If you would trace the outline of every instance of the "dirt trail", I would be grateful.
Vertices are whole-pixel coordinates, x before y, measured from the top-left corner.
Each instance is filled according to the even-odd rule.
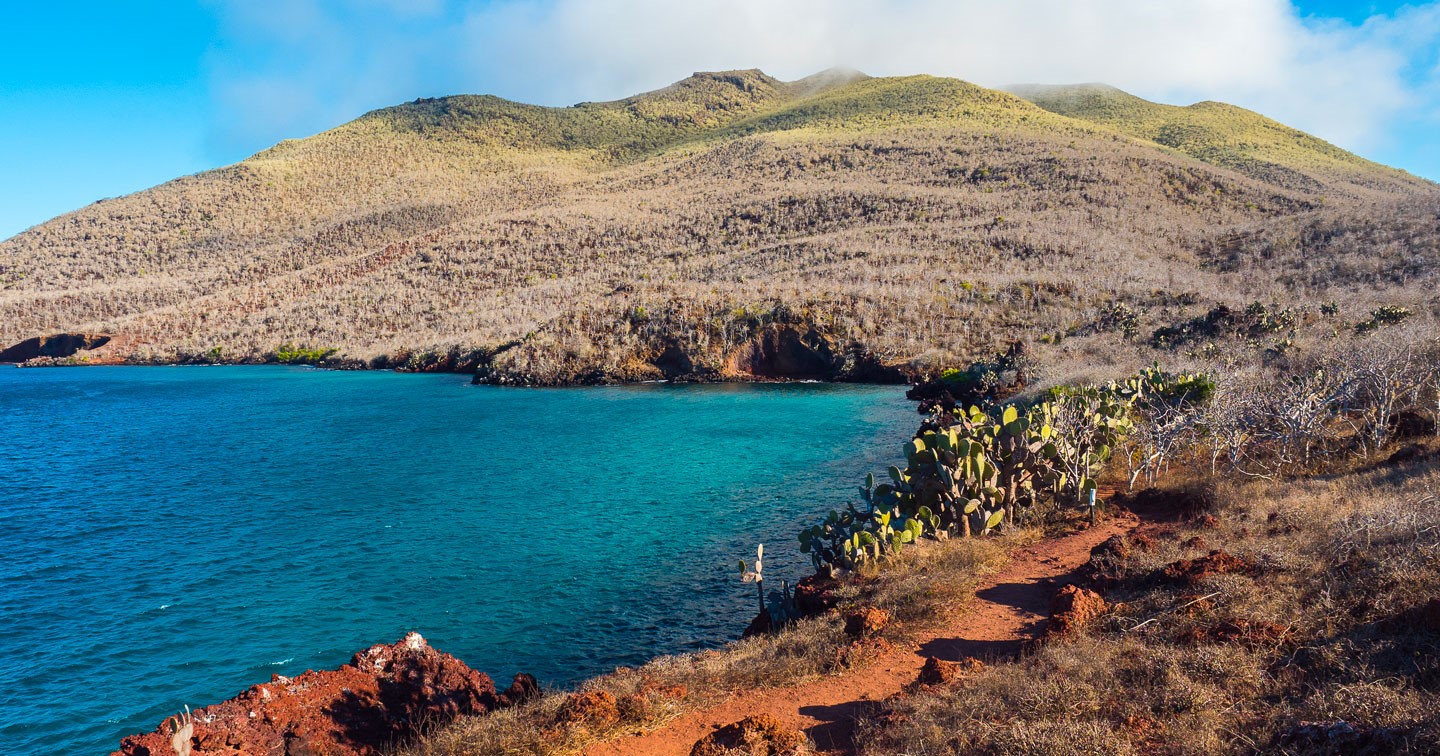
[[[1140,524],[1136,516],[1124,512],[1090,529],[1059,538],[1039,541],[1016,552],[1008,564],[990,576],[977,591],[975,601],[910,647],[899,647],[864,667],[790,686],[739,694],[713,707],[688,713],[649,734],[626,736],[590,747],[584,752],[590,756],[657,756],[688,753],[695,741],[717,728],[752,714],[769,713],[792,728],[803,729],[823,752],[849,753],[854,718],[870,705],[895,693],[914,681],[928,656],[954,661],[966,657],[988,660],[1016,655],[1025,641],[1040,634],[1048,617],[1050,599],[1068,575],[1088,561],[1091,549],[1113,535],[1130,532]]]

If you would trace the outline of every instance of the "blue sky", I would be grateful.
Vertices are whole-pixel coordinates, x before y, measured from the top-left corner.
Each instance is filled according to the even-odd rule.
[[[1440,69],[1440,1],[1423,3],[1262,0],[1034,0],[783,0],[540,0],[200,0],[57,1],[52,3],[6,3],[0,10],[0,26],[9,32],[0,48],[0,239],[85,204],[242,159],[284,138],[307,136],[376,108],[420,97],[469,91],[552,105],[613,98],[661,86],[696,71],[755,66],[788,80],[834,65],[849,65],[876,75],[934,72],[993,86],[1024,82],[1104,81],[1153,99],[1181,104],[1211,98],[1253,108],[1376,160],[1440,180]]]

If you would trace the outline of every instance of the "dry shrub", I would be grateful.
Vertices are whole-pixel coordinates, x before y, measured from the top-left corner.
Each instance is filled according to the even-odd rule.
[[[1440,628],[1430,621],[1429,605],[1440,593],[1440,459],[1400,466],[1372,465],[1338,474],[1293,481],[1225,480],[1211,487],[1206,511],[1216,525],[1203,529],[1182,520],[1150,549],[1110,549],[1104,555],[1111,614],[1070,643],[1049,645],[1015,663],[993,666],[952,689],[926,691],[892,702],[888,715],[868,724],[862,738],[865,753],[1237,753],[1283,747],[1291,752],[1384,742],[1388,751],[1431,752],[1440,747]],[[1255,564],[1253,572],[1210,572],[1190,586],[1163,579],[1165,566],[1198,557],[1195,536]],[[1318,747],[1298,734],[1303,723],[1342,721],[1353,739]]]
[[[1293,156],[1212,166],[1122,135],[1112,125],[1061,118],[1012,97],[951,80],[917,77],[860,82],[809,100],[756,72],[693,79],[686,86],[621,102],[552,110],[465,96],[387,109],[312,138],[283,144],[239,164],[92,205],[0,242],[0,347],[42,333],[77,331],[117,334],[108,356],[136,360],[259,361],[286,342],[364,362],[441,364],[441,355],[496,351],[494,370],[528,382],[656,378],[660,356],[673,345],[701,370],[717,370],[766,323],[795,320],[824,329],[840,347],[861,343],[886,361],[941,369],[1018,338],[1057,340],[1068,370],[1102,376],[1118,363],[1153,359],[1144,334],[1223,304],[1236,310],[1257,299],[1307,306],[1340,299],[1352,318],[1385,304],[1427,313],[1440,261],[1434,186],[1359,160],[1308,151],[1323,160],[1270,170]],[[1118,302],[1135,311],[1137,335],[1092,329]],[[1224,148],[1252,149],[1249,136]]]

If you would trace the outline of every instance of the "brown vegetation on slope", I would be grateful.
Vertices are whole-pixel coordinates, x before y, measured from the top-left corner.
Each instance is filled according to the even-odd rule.
[[[1119,301],[1140,310],[1239,307],[1251,301],[1338,300],[1356,312],[1387,304],[1433,309],[1440,196],[1434,186],[1329,149],[1271,155],[1292,172],[1259,178],[1136,139],[1111,125],[1055,115],[1016,97],[947,79],[833,77],[787,85],[754,71],[698,75],[672,87],[619,102],[544,109],[475,96],[422,101],[374,113],[319,136],[278,146],[239,164],[87,207],[0,243],[0,346],[63,330],[115,335],[127,361],[256,361],[290,344],[366,364],[483,367],[493,379],[534,383],[674,377],[717,378],[756,375],[730,369],[768,329],[794,327],[858,361],[924,370],[972,356],[1016,337],[1073,332]],[[844,364],[820,377],[848,377]]]
[[[869,754],[908,753],[1430,753],[1440,746],[1435,661],[1440,650],[1440,629],[1428,611],[1440,588],[1433,558],[1436,543],[1435,496],[1440,487],[1440,455],[1401,466],[1379,465],[1299,482],[1229,481],[1208,484],[1202,516],[1169,529],[1150,552],[1137,550],[1105,566],[1111,610],[1095,626],[1016,661],[968,677],[961,683],[889,702],[887,715],[866,725],[860,752]],[[1211,573],[1190,585],[1154,579],[1175,564],[1203,557],[1204,543],[1219,543],[1257,565],[1254,571]]]

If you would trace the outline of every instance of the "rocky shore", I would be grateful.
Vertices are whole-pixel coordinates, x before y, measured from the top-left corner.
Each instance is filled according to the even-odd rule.
[[[375,756],[416,736],[422,727],[440,727],[459,716],[479,714],[517,704],[540,692],[533,676],[518,674],[508,689],[498,693],[491,679],[450,655],[431,648],[420,634],[412,632],[396,644],[375,646],[356,654],[348,664],[330,671],[308,671],[294,678],[274,676],[269,683],[255,685],[230,700],[169,718],[151,733],[126,737],[112,756],[186,756],[211,754],[297,756],[313,754],[340,756]]]
[[[403,351],[365,359],[337,354],[332,350],[305,349],[236,355],[220,351],[139,358],[132,350],[134,341],[123,335],[91,334],[56,334],[28,339],[0,352],[0,362],[13,362],[25,367],[124,365],[252,365],[275,364],[308,365],[337,370],[394,370],[399,372],[472,374],[474,384],[517,386],[575,386],[667,381],[686,383],[811,381],[881,384],[903,384],[915,379],[917,371],[909,364],[886,361],[860,343],[846,343],[815,327],[798,322],[763,326],[749,338],[728,349],[687,349],[675,340],[663,340],[644,348],[619,364],[573,365],[538,371],[509,364],[505,354],[524,347],[523,342],[512,342],[493,347]]]

